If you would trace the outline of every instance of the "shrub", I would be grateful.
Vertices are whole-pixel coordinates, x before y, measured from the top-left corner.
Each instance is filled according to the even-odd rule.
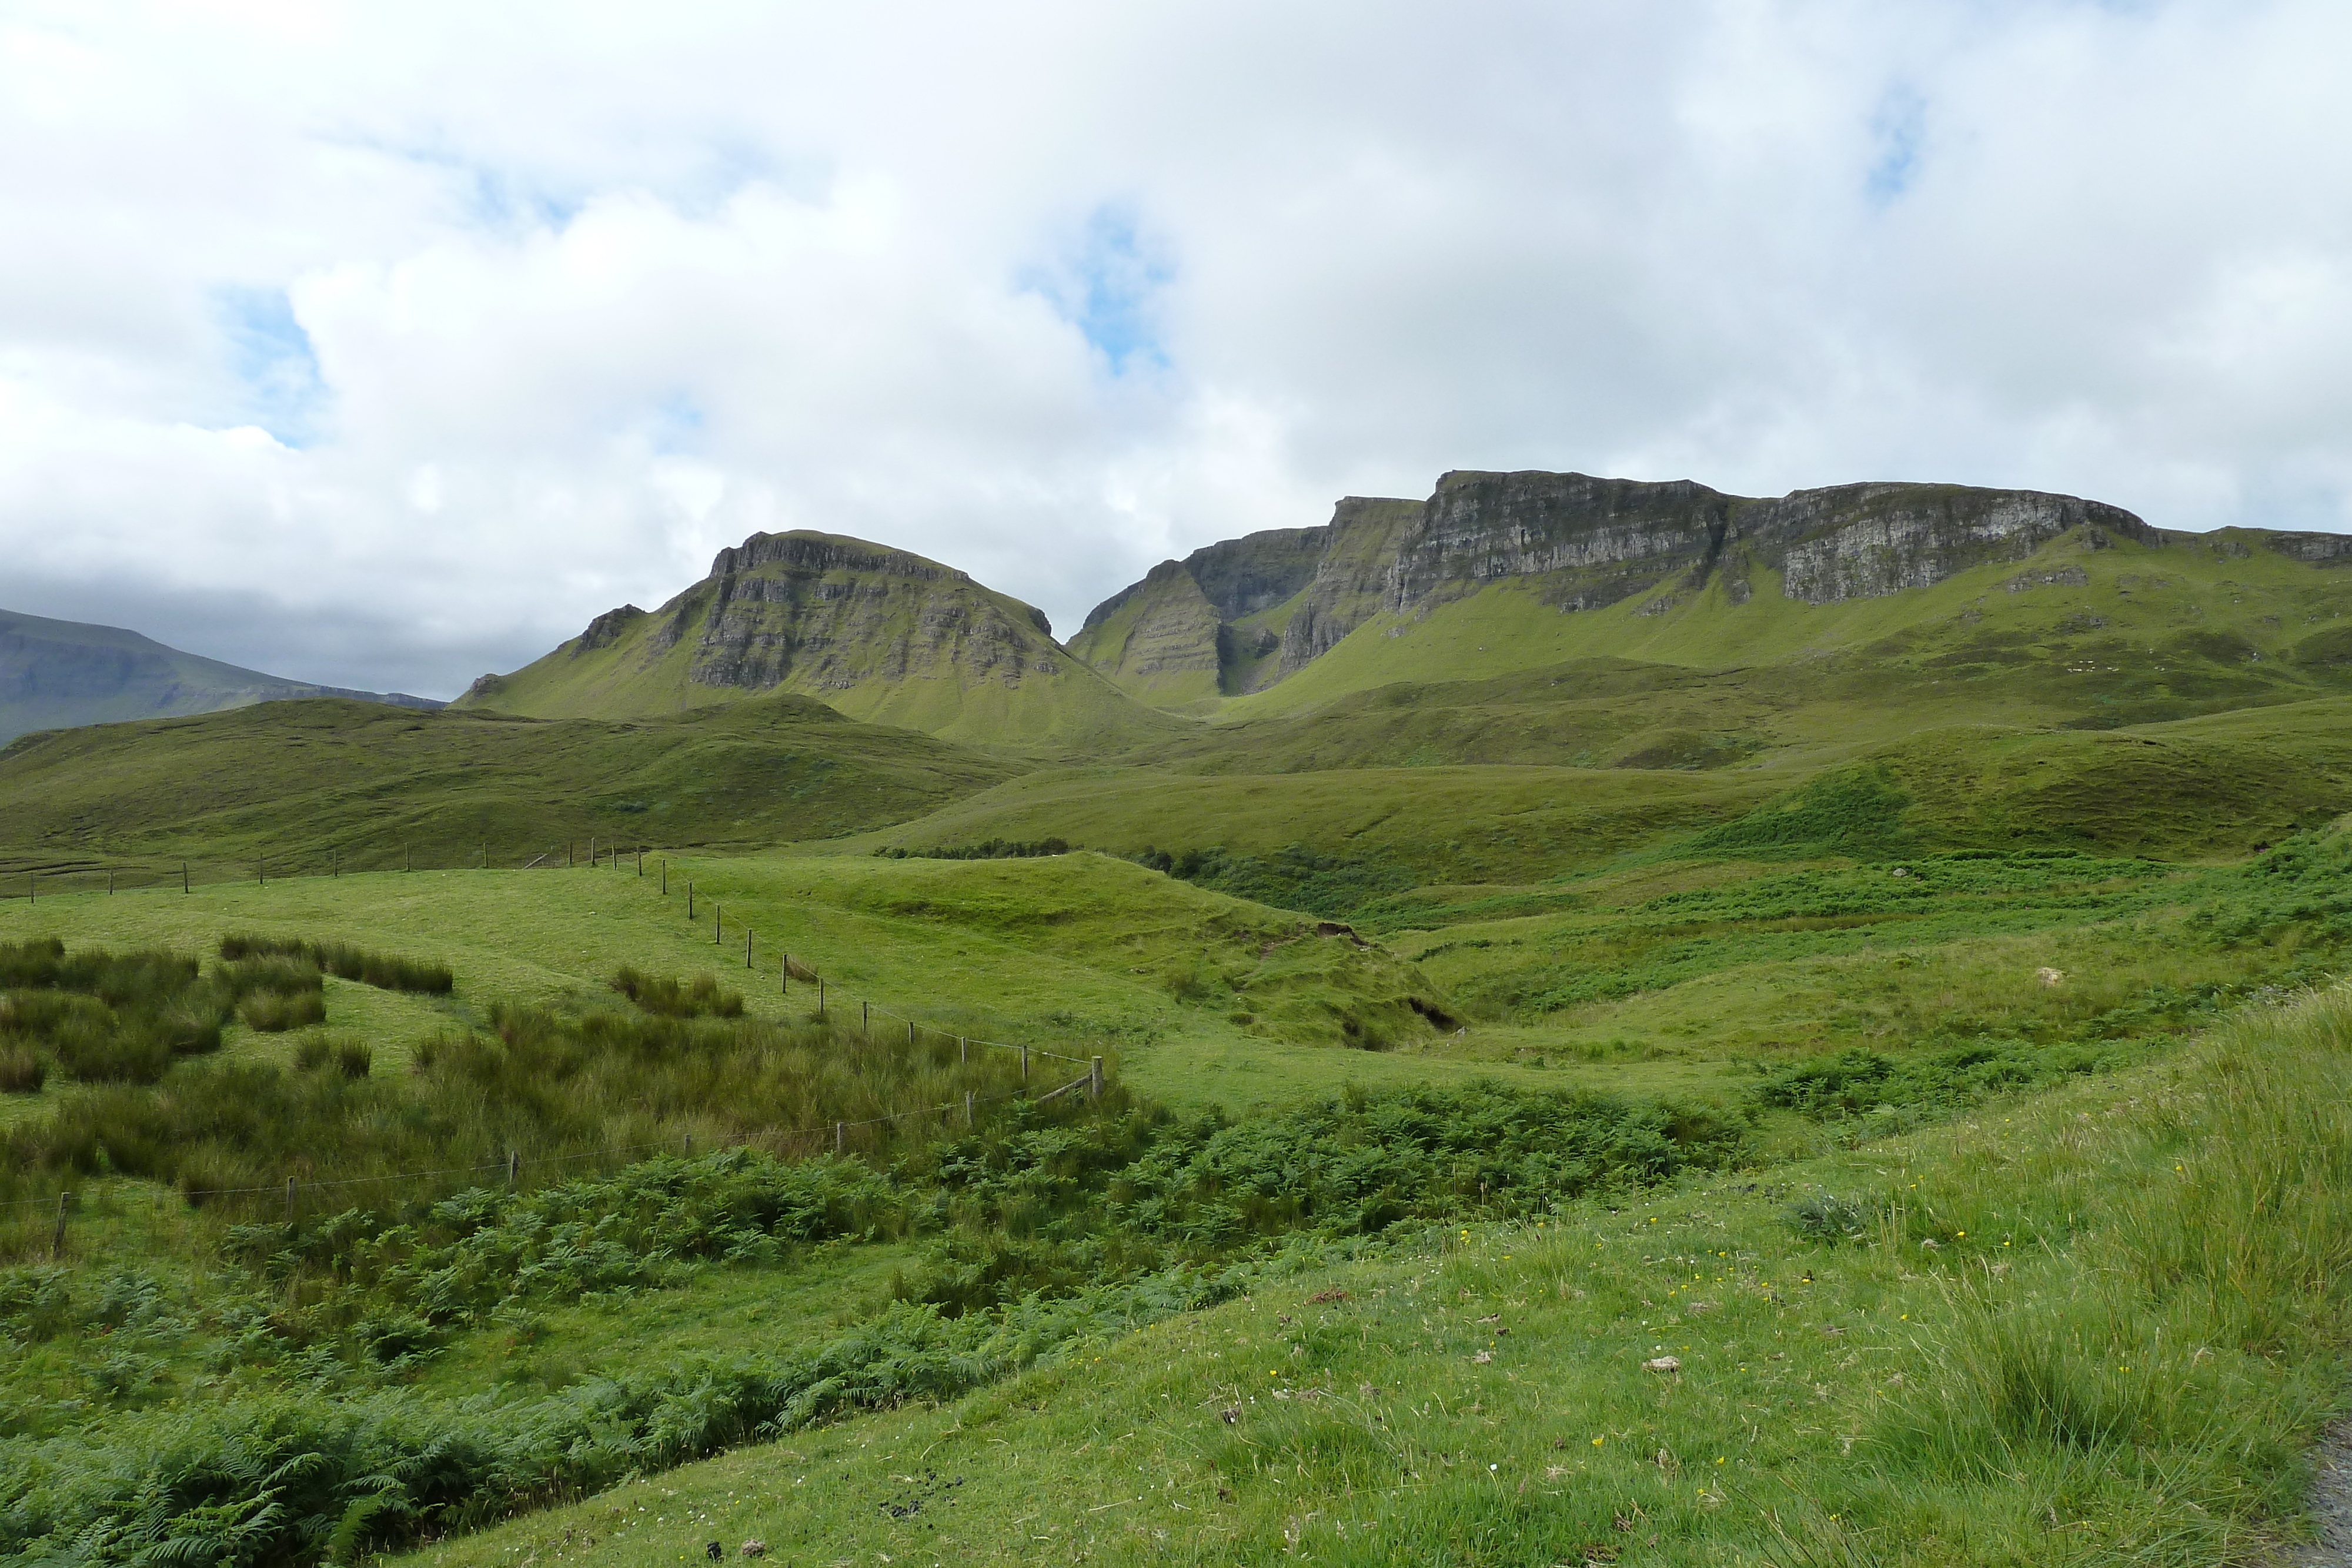
[[[295,1042],[293,1061],[298,1070],[305,1071],[314,1071],[325,1064],[332,1053],[333,1044],[321,1033],[305,1034]]]
[[[238,1006],[238,1013],[251,1028],[262,1032],[278,1032],[321,1023],[326,1016],[322,996],[313,993],[289,994],[271,991],[257,991],[247,997]]]

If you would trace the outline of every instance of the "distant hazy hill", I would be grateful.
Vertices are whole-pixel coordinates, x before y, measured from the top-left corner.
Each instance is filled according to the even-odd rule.
[[[1170,722],[1134,700],[1055,643],[1043,612],[974,581],[965,573],[907,552],[844,537],[799,531],[757,535],[717,555],[709,576],[650,613],[630,604],[598,616],[583,633],[514,674],[483,676],[457,706],[547,717],[629,717],[673,713],[779,690],[813,696],[854,718],[974,743],[1066,747],[1137,740],[1164,732]]]
[[[131,631],[0,611],[0,745],[30,731],[155,717],[203,714],[268,700],[297,697],[339,696],[421,709],[438,708],[439,702],[399,694],[357,692],[284,679],[177,651]]]
[[[1880,673],[1909,669],[1948,689],[1987,674],[2032,674],[2045,722],[2127,696],[2136,719],[2158,718],[2336,688],[2352,656],[2352,537],[2241,529],[2204,536],[2164,531],[2114,506],[2064,496],[1939,485],[1866,484],[1747,499],[1686,482],[1652,484],[1565,474],[1447,473],[1426,501],[1346,498],[1323,528],[1272,531],[1213,545],[1162,566],[1094,610],[1069,647],[1124,690],[1157,706],[1233,717],[1300,712],[1395,684],[1480,681],[1597,659],[1718,671],[1859,657]],[[1563,671],[1546,689],[1565,701],[1585,683]]]

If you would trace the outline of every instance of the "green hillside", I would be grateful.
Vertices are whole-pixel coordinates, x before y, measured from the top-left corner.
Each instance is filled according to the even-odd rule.
[[[128,630],[37,617],[0,609],[0,745],[37,730],[212,712],[264,701],[321,695],[345,696],[422,709],[441,705],[408,696],[343,691],[284,679],[181,652]]]
[[[745,844],[823,838],[919,814],[1007,777],[1004,765],[921,734],[856,723],[810,699],[780,694],[668,718],[545,721],[477,711],[415,712],[334,698],[276,702],[200,716],[28,735],[0,752],[0,863],[62,868],[126,857],[249,861],[268,854],[290,870],[339,854],[348,867],[471,863],[486,840],[497,863],[513,864],[569,840]]]
[[[1116,747],[1168,731],[1171,722],[1136,703],[1055,643],[1041,612],[972,581],[963,573],[902,551],[808,530],[757,536],[720,554],[710,576],[649,614],[629,605],[599,617],[584,633],[514,674],[483,678],[457,706],[538,716],[623,718],[666,715],[780,691],[818,699],[857,720],[913,729],[964,743],[1051,751]]]
[[[1934,585],[1880,597],[1809,605],[1760,580],[1743,600],[1719,580],[1658,611],[1648,601],[1564,614],[1522,586],[1496,582],[1419,616],[1383,612],[1282,684],[1229,705],[1234,718],[1307,712],[1355,694],[1400,684],[1480,683],[1574,662],[1612,660],[1753,677],[1757,669],[1793,668],[1768,689],[1767,701],[1780,706],[1792,685],[1878,699],[1886,706],[1995,705],[2012,721],[2111,723],[2165,718],[2345,687],[2352,579],[2224,533],[2207,539],[2169,536],[2160,547],[2072,534],[2049,542],[2022,562],[1974,566]]]

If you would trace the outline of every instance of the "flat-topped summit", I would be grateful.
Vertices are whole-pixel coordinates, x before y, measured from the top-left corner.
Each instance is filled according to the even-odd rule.
[[[1444,608],[1499,584],[1560,613],[1612,611],[1642,618],[1667,616],[1706,599],[1720,610],[1745,606],[1760,595],[1792,605],[1827,607],[1933,587],[1981,566],[2021,562],[2070,535],[2093,549],[2113,541],[2154,548],[2200,538],[2157,529],[2126,509],[2096,500],[2036,491],[1932,484],[1864,483],[1803,490],[1768,499],[1730,495],[1691,481],[1647,482],[1566,473],[1450,471],[1424,500],[1348,497],[1321,528],[1270,531],[1208,547],[1165,564],[1096,608],[1071,646],[1125,689],[1162,706],[1261,691],[1300,672],[1378,618],[1392,636]],[[2259,548],[2318,565],[2352,557],[2352,538],[2263,532]]]

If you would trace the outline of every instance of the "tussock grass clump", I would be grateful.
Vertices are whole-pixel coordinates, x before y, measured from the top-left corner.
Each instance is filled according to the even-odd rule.
[[[454,974],[446,964],[378,954],[344,942],[318,942],[297,938],[279,938],[247,933],[225,936],[219,946],[220,957],[231,963],[258,959],[299,959],[336,977],[385,989],[433,995],[448,995],[454,990]]]
[[[688,984],[672,977],[646,975],[626,965],[614,975],[610,986],[645,1012],[667,1018],[740,1018],[745,1009],[741,994],[721,988],[712,975],[699,975]]]
[[[42,1089],[47,1074],[49,1065],[30,1045],[20,1040],[0,1040],[0,1093],[37,1093]]]
[[[879,846],[872,852],[878,858],[905,859],[968,860],[1049,857],[1070,853],[1075,846],[1057,836],[1034,841],[1010,841],[998,837],[966,845],[913,849],[893,846]]]
[[[37,1186],[110,1170],[177,1186],[194,1201],[233,1208],[262,1200],[230,1189],[272,1186],[299,1171],[306,1181],[342,1180],[415,1171],[502,1167],[510,1151],[526,1163],[675,1143],[683,1132],[709,1140],[761,1140],[784,1153],[831,1149],[834,1123],[850,1123],[845,1140],[853,1152],[874,1154],[934,1136],[971,1091],[990,1116],[1019,1088],[1017,1061],[1001,1051],[961,1063],[952,1039],[860,1038],[818,1024],[795,1026],[742,1018],[675,1018],[605,1009],[577,1016],[534,1008],[499,1008],[492,1034],[444,1034],[421,1044],[409,1074],[375,1076],[367,1045],[351,1036],[310,1034],[296,1041],[294,1071],[258,1062],[190,1063],[148,1088],[82,1095],[0,1135],[0,1167]],[[406,1201],[415,1187],[386,1187],[384,1202]],[[1125,1104],[1124,1092],[1113,1086],[1104,1105]],[[925,1117],[896,1123],[882,1120],[920,1109]]]
[[[251,1027],[260,1032],[280,1032],[322,1023],[325,1018],[324,998],[314,990],[287,993],[271,990],[258,990],[248,995],[238,1004],[238,1015]]]
[[[253,956],[220,965],[214,973],[217,985],[238,1001],[257,992],[288,995],[320,992],[323,981],[319,967],[304,955],[269,955]]]
[[[7,1055],[8,1092],[37,1092],[51,1071],[78,1082],[150,1084],[161,1079],[176,1057],[217,1050],[227,1005],[215,988],[199,980],[196,963],[162,950],[119,954],[91,948],[69,955],[55,937],[0,946],[0,1040]]]

